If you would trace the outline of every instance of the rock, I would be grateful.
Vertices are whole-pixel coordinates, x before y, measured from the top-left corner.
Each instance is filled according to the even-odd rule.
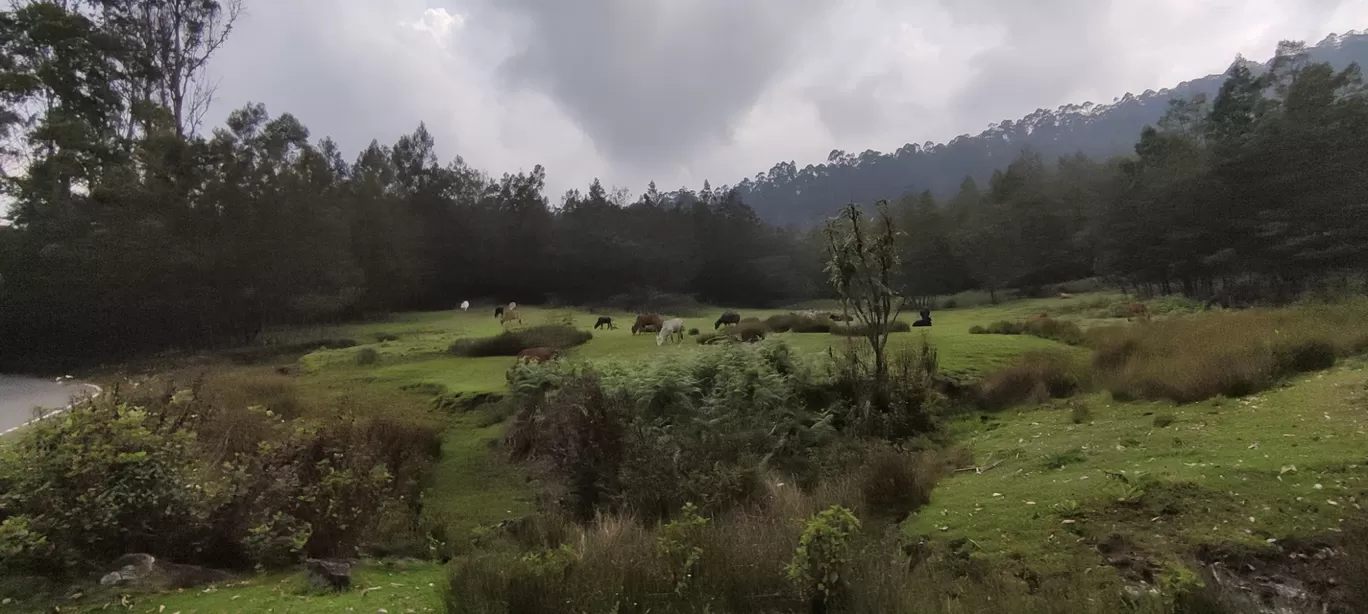
[[[198,566],[161,561],[151,555],[143,553],[133,553],[120,556],[112,565],[118,569],[101,577],[100,584],[107,586],[133,586],[163,589],[189,588],[201,585],[227,581],[232,577],[225,572]]]
[[[312,559],[306,559],[306,566],[310,581],[315,587],[341,591],[349,590],[351,586],[351,564],[345,561]]]

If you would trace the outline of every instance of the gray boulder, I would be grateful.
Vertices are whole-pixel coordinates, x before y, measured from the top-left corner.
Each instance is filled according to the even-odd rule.
[[[347,561],[314,559],[306,559],[306,567],[311,584],[320,589],[343,591],[349,590],[351,586],[351,563]]]
[[[230,575],[223,571],[192,565],[179,564],[160,560],[150,554],[140,553],[132,553],[121,556],[112,563],[115,570],[103,576],[99,582],[106,586],[129,586],[167,590],[193,587],[208,584],[224,582],[231,579]]]

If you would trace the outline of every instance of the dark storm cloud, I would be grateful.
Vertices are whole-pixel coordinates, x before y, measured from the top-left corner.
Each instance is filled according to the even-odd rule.
[[[728,139],[732,128],[784,70],[804,42],[804,31],[835,4],[818,0],[528,0],[501,0],[499,6],[525,20],[515,43],[522,47],[502,68],[510,83],[546,92],[591,137],[600,151],[615,163],[640,168],[659,168],[687,161],[700,150]]]

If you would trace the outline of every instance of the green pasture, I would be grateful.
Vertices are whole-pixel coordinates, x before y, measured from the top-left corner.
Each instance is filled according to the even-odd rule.
[[[1351,359],[1330,370],[1304,376],[1281,387],[1241,399],[1219,399],[1183,406],[1157,402],[1117,402],[1103,394],[958,418],[946,425],[957,442],[968,447],[977,468],[958,471],[935,487],[931,503],[903,523],[908,535],[960,541],[976,556],[1002,562],[1027,561],[1038,572],[1076,572],[1081,557],[1096,565],[1095,543],[1120,538],[1154,561],[1176,561],[1198,543],[1225,542],[1264,544],[1290,537],[1331,534],[1359,512],[1368,488],[1368,363]],[[356,341],[357,347],[312,352],[300,359],[299,385],[307,395],[344,402],[349,398],[447,424],[442,460],[424,506],[429,518],[446,524],[456,539],[475,527],[533,513],[536,486],[494,450],[506,424],[477,410],[451,417],[428,406],[434,394],[502,393],[512,357],[469,358],[450,355],[446,348],[459,339],[495,335],[504,330],[486,307],[470,310],[401,314],[383,321],[292,333]],[[256,577],[233,589],[139,598],[131,611],[200,612],[431,611],[442,574],[438,566],[366,569],[363,583],[380,587],[368,596],[317,597],[300,591],[301,574]],[[895,348],[928,342],[936,347],[943,370],[971,376],[986,373],[1031,350],[1068,347],[1028,335],[970,335],[969,327],[1046,313],[1087,326],[1126,323],[1112,316],[1129,298],[1095,293],[1071,299],[1038,299],[935,312],[933,326],[894,335]],[[601,330],[569,354],[582,360],[644,362],[687,352],[716,351],[687,337],[682,345],[656,346],[654,334],[631,335],[632,314],[614,313],[617,330]],[[582,311],[521,307],[524,327],[571,319],[576,327],[590,329],[598,315]],[[784,333],[776,336],[810,356],[848,341],[836,335]],[[721,307],[685,318],[687,326],[710,332]],[[1157,317],[1182,317],[1191,304],[1150,304]],[[373,348],[380,358],[372,364],[359,364],[355,356],[361,348]],[[789,310],[739,310],[743,316],[766,317]]]

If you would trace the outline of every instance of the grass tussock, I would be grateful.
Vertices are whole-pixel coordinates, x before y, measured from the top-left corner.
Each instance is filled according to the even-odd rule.
[[[1103,386],[1119,399],[1167,399],[1182,403],[1196,402],[1217,396],[1239,397],[1267,389],[1288,376],[1332,367],[1338,358],[1368,352],[1368,301],[1335,305],[1309,306],[1275,310],[1252,310],[1194,315],[1129,327],[1108,327],[1089,331],[1088,342],[1094,349],[1093,363]]]
[[[829,333],[834,323],[829,317],[809,317],[803,314],[794,313],[778,314],[771,316],[764,321],[766,326],[770,331],[778,333],[790,332],[801,333]]]
[[[538,347],[549,347],[561,350],[586,343],[593,337],[592,333],[561,324],[546,324],[515,331],[508,331],[492,337],[459,340],[450,346],[449,352],[456,355],[469,357],[514,356],[526,349]]]
[[[1021,321],[998,321],[986,327],[976,325],[969,330],[973,334],[1030,335],[1071,345],[1080,345],[1084,343],[1085,336],[1082,330],[1073,322],[1049,317],[1045,315]]]
[[[1067,398],[1089,386],[1090,377],[1086,363],[1073,353],[1062,351],[1041,351],[1025,354],[1015,362],[989,375],[980,383],[977,400],[979,405],[986,409],[1000,409],[1013,405],[1027,403],[1040,403],[1053,398]]]

